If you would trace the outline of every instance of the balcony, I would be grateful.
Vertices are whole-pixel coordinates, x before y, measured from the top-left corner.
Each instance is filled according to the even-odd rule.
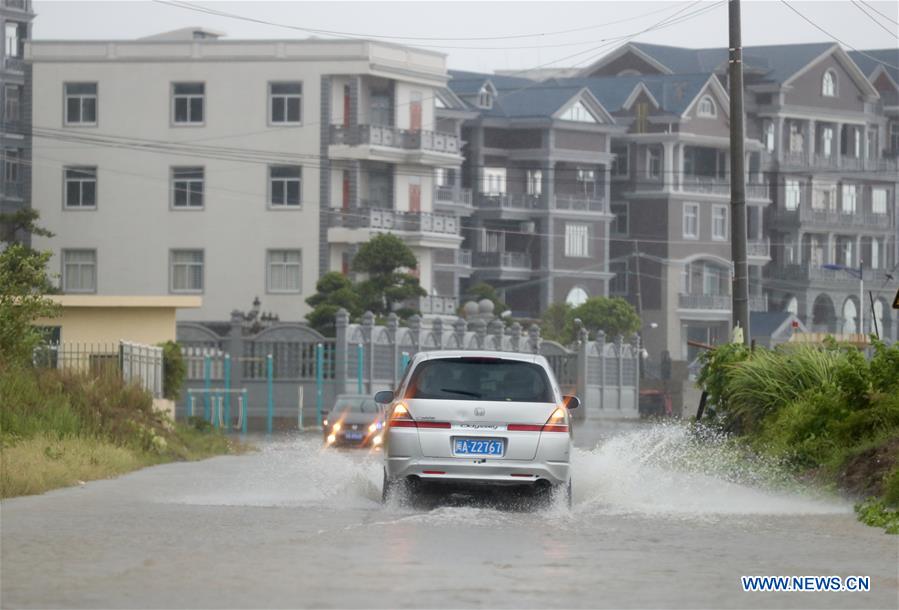
[[[0,192],[4,196],[10,198],[15,198],[20,199],[24,198],[25,186],[23,182],[4,182],[0,187]]]
[[[730,197],[731,191],[731,187],[729,178],[718,178],[684,174],[682,182],[682,190],[685,192],[712,195],[723,197]],[[745,192],[747,200],[765,200],[770,201],[769,189],[767,184],[759,182],[747,183],[745,186]]]
[[[514,280],[527,279],[532,271],[530,254],[524,252],[505,251],[501,252],[475,252],[472,257],[474,269],[478,277],[482,279],[505,280]]]
[[[434,192],[434,206],[443,210],[450,211],[466,216],[470,215],[473,211],[472,197],[472,193],[470,189],[465,189],[448,186],[437,186]]]
[[[840,169],[878,173],[899,171],[899,164],[896,159],[883,158],[879,159],[869,159],[849,157],[836,154],[828,156],[819,154],[811,155],[807,152],[785,152],[780,165],[806,169]],[[769,162],[777,159],[773,153],[769,153]]]
[[[465,268],[470,268],[472,265],[472,251],[465,249],[451,250],[443,249],[435,250],[433,262],[435,266],[441,266]]]
[[[690,294],[680,293],[678,296],[678,309],[695,310],[731,311],[732,307],[732,295],[718,295]],[[767,301],[766,297],[759,295],[754,295],[749,297],[749,305],[751,311],[767,311]]]
[[[770,238],[764,238],[762,239],[749,239],[747,242],[747,255],[751,257],[770,258]]]
[[[837,229],[854,228],[880,229],[890,231],[894,225],[888,214],[875,214],[864,212],[845,212],[841,210],[813,208],[802,202],[797,210],[778,210],[775,216],[775,222],[794,225],[800,224],[830,227]]]
[[[26,63],[24,59],[17,57],[4,57],[4,68],[9,71],[18,72],[24,72],[25,70]]]
[[[459,218],[451,215],[417,212],[403,212],[390,209],[371,208],[337,209],[331,208],[329,222],[330,226],[327,236],[328,241],[332,243],[355,244],[365,241],[378,232],[393,232],[410,246],[426,248],[456,248],[462,242]]]
[[[23,135],[25,127],[22,118],[4,118],[0,123],[0,129],[7,135]]]
[[[7,8],[24,11],[28,9],[28,4],[27,0],[3,0],[3,6]]]
[[[458,310],[458,301],[456,297],[440,296],[423,296],[406,303],[411,307],[416,309],[425,315],[456,315]]]
[[[460,153],[460,139],[454,134],[425,131],[411,131],[388,126],[362,124],[352,126],[330,125],[330,145],[356,147],[371,147],[376,150],[370,152],[379,154],[358,154],[344,155],[348,158],[383,158],[388,161],[425,161],[429,158],[436,160],[445,161],[447,156],[458,157]],[[409,153],[416,155],[413,159],[408,158]]]
[[[769,278],[787,281],[812,281],[827,282],[839,285],[849,285],[857,286],[859,282],[859,277],[846,271],[837,269],[827,269],[819,264],[802,263],[779,266],[769,266],[768,271]],[[864,281],[879,283],[888,280],[888,271],[883,269],[864,269]]]
[[[583,195],[557,194],[549,198],[551,209],[561,211],[609,213],[609,210],[603,194]]]

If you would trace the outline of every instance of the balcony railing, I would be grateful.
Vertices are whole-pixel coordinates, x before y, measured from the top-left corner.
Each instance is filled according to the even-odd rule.
[[[21,118],[5,119],[0,120],[0,126],[5,133],[9,134],[24,134],[24,123]]]
[[[899,164],[896,159],[883,158],[878,159],[855,158],[837,154],[828,155],[816,154],[812,155],[808,152],[785,152],[781,164],[804,168],[839,169],[874,172],[894,172],[899,171]],[[773,153],[769,153],[771,160],[775,158]]]
[[[807,281],[811,280],[828,281],[843,284],[848,283],[857,285],[859,281],[858,275],[839,269],[827,269],[821,264],[802,263],[768,267],[768,273],[771,278],[790,281]],[[872,269],[864,268],[864,281],[882,282],[890,279],[888,270],[880,269]]]
[[[348,127],[341,125],[330,125],[330,144],[357,146],[355,145],[368,145],[395,148],[405,150],[420,150],[453,154],[459,154],[460,147],[459,138],[453,134],[424,131],[405,130],[387,126],[361,124]]]
[[[361,208],[353,210],[333,210],[331,226],[350,228],[368,228],[380,230],[451,235],[460,235],[460,225],[458,217],[450,215],[428,213],[424,212],[403,212],[390,209],[370,208]]]
[[[25,187],[24,182],[5,182],[0,185],[0,192],[7,197],[19,198],[20,199],[24,197]]]
[[[4,66],[6,70],[20,72],[24,72],[26,64],[25,60],[21,58],[17,57],[5,57],[4,60]]]
[[[574,211],[607,212],[608,210],[605,199],[604,194],[583,195],[555,194],[550,200],[552,208],[557,210]]]
[[[435,250],[434,257],[434,265],[444,265],[462,267],[472,267],[472,252],[466,249],[450,250],[442,249],[444,250]]]
[[[731,187],[729,178],[716,178],[684,174],[682,184],[682,190],[687,192],[718,195],[723,196],[729,196],[731,191]],[[745,188],[746,196],[750,199],[770,199],[769,188],[767,184],[759,182],[747,183]]]
[[[473,255],[473,267],[484,268],[531,269],[531,262],[530,255],[525,252],[510,252],[475,252]]]
[[[732,309],[732,295],[717,295],[691,294],[679,293],[678,305],[679,309],[729,311]],[[751,311],[767,311],[767,301],[766,297],[759,295],[753,295],[749,297],[749,305]]]
[[[850,227],[889,228],[892,222],[888,214],[876,214],[858,211],[854,212],[846,212],[835,209],[820,209],[801,204],[798,210],[778,210],[776,218],[779,222],[798,223],[796,222],[818,225],[824,225],[842,228]]]
[[[465,189],[446,186],[437,186],[435,189],[434,198],[436,203],[446,205],[450,205],[465,208],[472,208],[472,194],[471,189]]]
[[[485,209],[536,210],[543,208],[543,202],[541,196],[520,193],[510,194],[505,193],[497,194],[479,193],[476,198],[475,203],[476,208]]]
[[[764,238],[762,239],[750,239],[747,243],[747,253],[749,256],[762,257],[770,257],[770,238]]]
[[[458,301],[456,297],[446,296],[424,296],[413,300],[408,304],[417,309],[423,314],[437,314],[456,315],[458,308]]]

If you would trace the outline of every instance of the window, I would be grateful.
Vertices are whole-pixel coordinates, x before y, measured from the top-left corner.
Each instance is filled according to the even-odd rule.
[[[895,155],[899,155],[899,121],[893,121],[890,126],[890,149],[891,153]]]
[[[822,131],[822,153],[825,158],[830,158],[832,155],[833,127],[825,127]]]
[[[815,184],[813,193],[812,208],[820,210],[836,210],[836,184]]]
[[[715,205],[712,209],[712,239],[720,241],[727,240],[728,232],[727,228],[728,212],[727,206],[719,205]]]
[[[874,237],[871,241],[871,247],[870,266],[872,269],[876,269],[880,268],[881,264],[881,247],[880,240]]]
[[[617,261],[609,263],[609,271],[616,275],[610,280],[609,287],[609,293],[613,295],[623,295],[627,293],[628,285],[628,271],[627,262],[621,261]]]
[[[647,164],[647,173],[649,177],[657,178],[661,176],[662,156],[662,152],[660,148],[655,147],[648,149]]]
[[[269,177],[270,185],[269,202],[272,207],[298,207],[301,203],[302,170],[301,166],[269,166]]]
[[[629,174],[629,146],[626,144],[612,144],[611,149],[612,154],[615,155],[611,169],[611,173],[613,177],[627,177]]]
[[[542,367],[533,363],[513,360],[472,358],[445,358],[441,357],[424,361],[415,368],[405,391],[405,398],[414,398],[451,401],[488,401],[504,403],[516,402],[539,403],[552,403],[555,399],[551,384]]]
[[[494,94],[492,88],[489,84],[485,84],[479,91],[477,104],[480,108],[487,109],[491,109],[493,106],[493,100]]]
[[[822,95],[826,97],[835,97],[836,93],[836,77],[833,71],[829,70],[824,73],[822,80]]]
[[[204,119],[205,83],[173,83],[173,122],[176,124],[202,124]]]
[[[648,117],[648,102],[638,102],[635,106],[635,133],[644,133],[647,131]]]
[[[299,293],[301,289],[301,250],[270,250],[268,254],[267,281],[268,291],[279,293]]]
[[[773,152],[775,149],[775,124],[769,120],[764,122],[764,129],[765,147],[768,152]]]
[[[802,153],[804,149],[804,138],[798,122],[791,122],[789,126],[790,134],[790,153]]]
[[[96,292],[97,284],[96,267],[97,261],[96,250],[82,249],[62,250],[62,287],[64,292]]]
[[[694,203],[685,203],[683,211],[683,234],[685,238],[694,239],[698,239],[699,233],[698,229],[699,223],[699,205]]]
[[[97,172],[96,167],[68,167],[64,169],[65,183],[65,207],[73,209],[96,208]]]
[[[626,236],[629,231],[629,208],[628,203],[612,203],[610,207],[611,211],[614,217],[610,225],[610,233],[613,235]]]
[[[800,182],[797,180],[793,180],[787,179],[785,182],[785,210],[798,210],[800,203],[800,196],[801,192],[800,187]]]
[[[70,125],[97,125],[97,105],[98,99],[96,83],[65,83],[65,124]]]
[[[527,194],[533,196],[539,197],[542,193],[542,170],[527,170]]]
[[[172,204],[175,209],[202,209],[204,204],[204,169],[200,167],[181,167],[172,169],[172,183],[173,193]]]
[[[4,90],[4,112],[3,116],[5,122],[13,123],[19,120],[21,116],[20,110],[21,108],[21,99],[22,95],[20,86],[6,86]]]
[[[3,178],[5,183],[10,184],[14,184],[19,182],[19,164],[20,154],[17,149],[8,148],[4,150],[3,157]]]
[[[717,116],[717,109],[714,102],[710,96],[703,96],[699,102],[698,111],[698,116],[700,117],[713,118]]]
[[[595,123],[599,122],[596,118],[586,107],[581,101],[578,101],[565,111],[560,117],[561,120],[571,121],[576,122]]]
[[[297,82],[269,83],[270,111],[271,123],[300,123],[302,119],[302,82]]]
[[[587,224],[575,223],[567,223],[565,226],[565,257],[589,257],[589,230]]]
[[[782,261],[786,264],[794,264],[796,261],[796,250],[794,241],[791,235],[784,236],[783,249],[784,256]]]
[[[11,21],[6,23],[5,28],[5,40],[4,44],[5,54],[8,57],[20,57],[19,25],[16,23]]]
[[[872,213],[874,214],[887,215],[887,190],[885,189],[876,188],[871,191],[872,195],[872,199],[871,203],[872,207]]]
[[[842,213],[847,214],[851,214],[855,213],[857,205],[857,190],[856,185],[842,184]]]
[[[482,192],[491,195],[498,195],[506,193],[506,168],[484,168],[483,173],[483,177]]]
[[[172,250],[170,255],[171,267],[170,274],[171,292],[202,292],[204,288],[204,250]]]

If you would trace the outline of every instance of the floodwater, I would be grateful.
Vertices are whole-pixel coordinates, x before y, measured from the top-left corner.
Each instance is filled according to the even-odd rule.
[[[258,453],[149,468],[122,478],[0,503],[0,603],[3,607],[126,608],[264,608],[287,607],[344,608],[466,607],[899,608],[899,539],[857,523],[848,501],[795,488],[772,463],[746,460],[713,434],[694,436],[674,424],[607,424],[578,428],[573,458],[574,506],[570,511],[561,500],[541,509],[487,497],[427,495],[424,502],[380,504],[381,469],[377,453],[322,451],[317,433],[260,442]],[[743,593],[740,575],[870,575],[872,591],[867,593]]]

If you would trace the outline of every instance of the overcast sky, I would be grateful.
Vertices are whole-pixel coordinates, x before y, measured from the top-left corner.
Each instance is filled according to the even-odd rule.
[[[271,2],[253,1],[206,2],[190,1],[192,5],[229,13],[235,16],[210,15],[159,1],[127,0],[97,2],[37,0],[33,34],[35,39],[129,39],[189,26],[201,26],[221,31],[231,38],[304,38],[314,35],[326,38],[335,36],[298,29],[319,30],[369,37],[384,37],[395,42],[431,48],[447,54],[449,68],[481,71],[586,65],[629,39],[653,43],[698,47],[727,45],[727,3],[712,0],[656,2],[649,1],[521,2],[430,1],[390,2]],[[855,49],[896,47],[899,18],[899,1],[831,2],[789,0],[791,5],[827,32]],[[743,40],[744,46],[832,40],[778,0],[743,0]],[[678,24],[650,29],[667,19],[686,19]],[[255,23],[244,17],[272,23]]]

